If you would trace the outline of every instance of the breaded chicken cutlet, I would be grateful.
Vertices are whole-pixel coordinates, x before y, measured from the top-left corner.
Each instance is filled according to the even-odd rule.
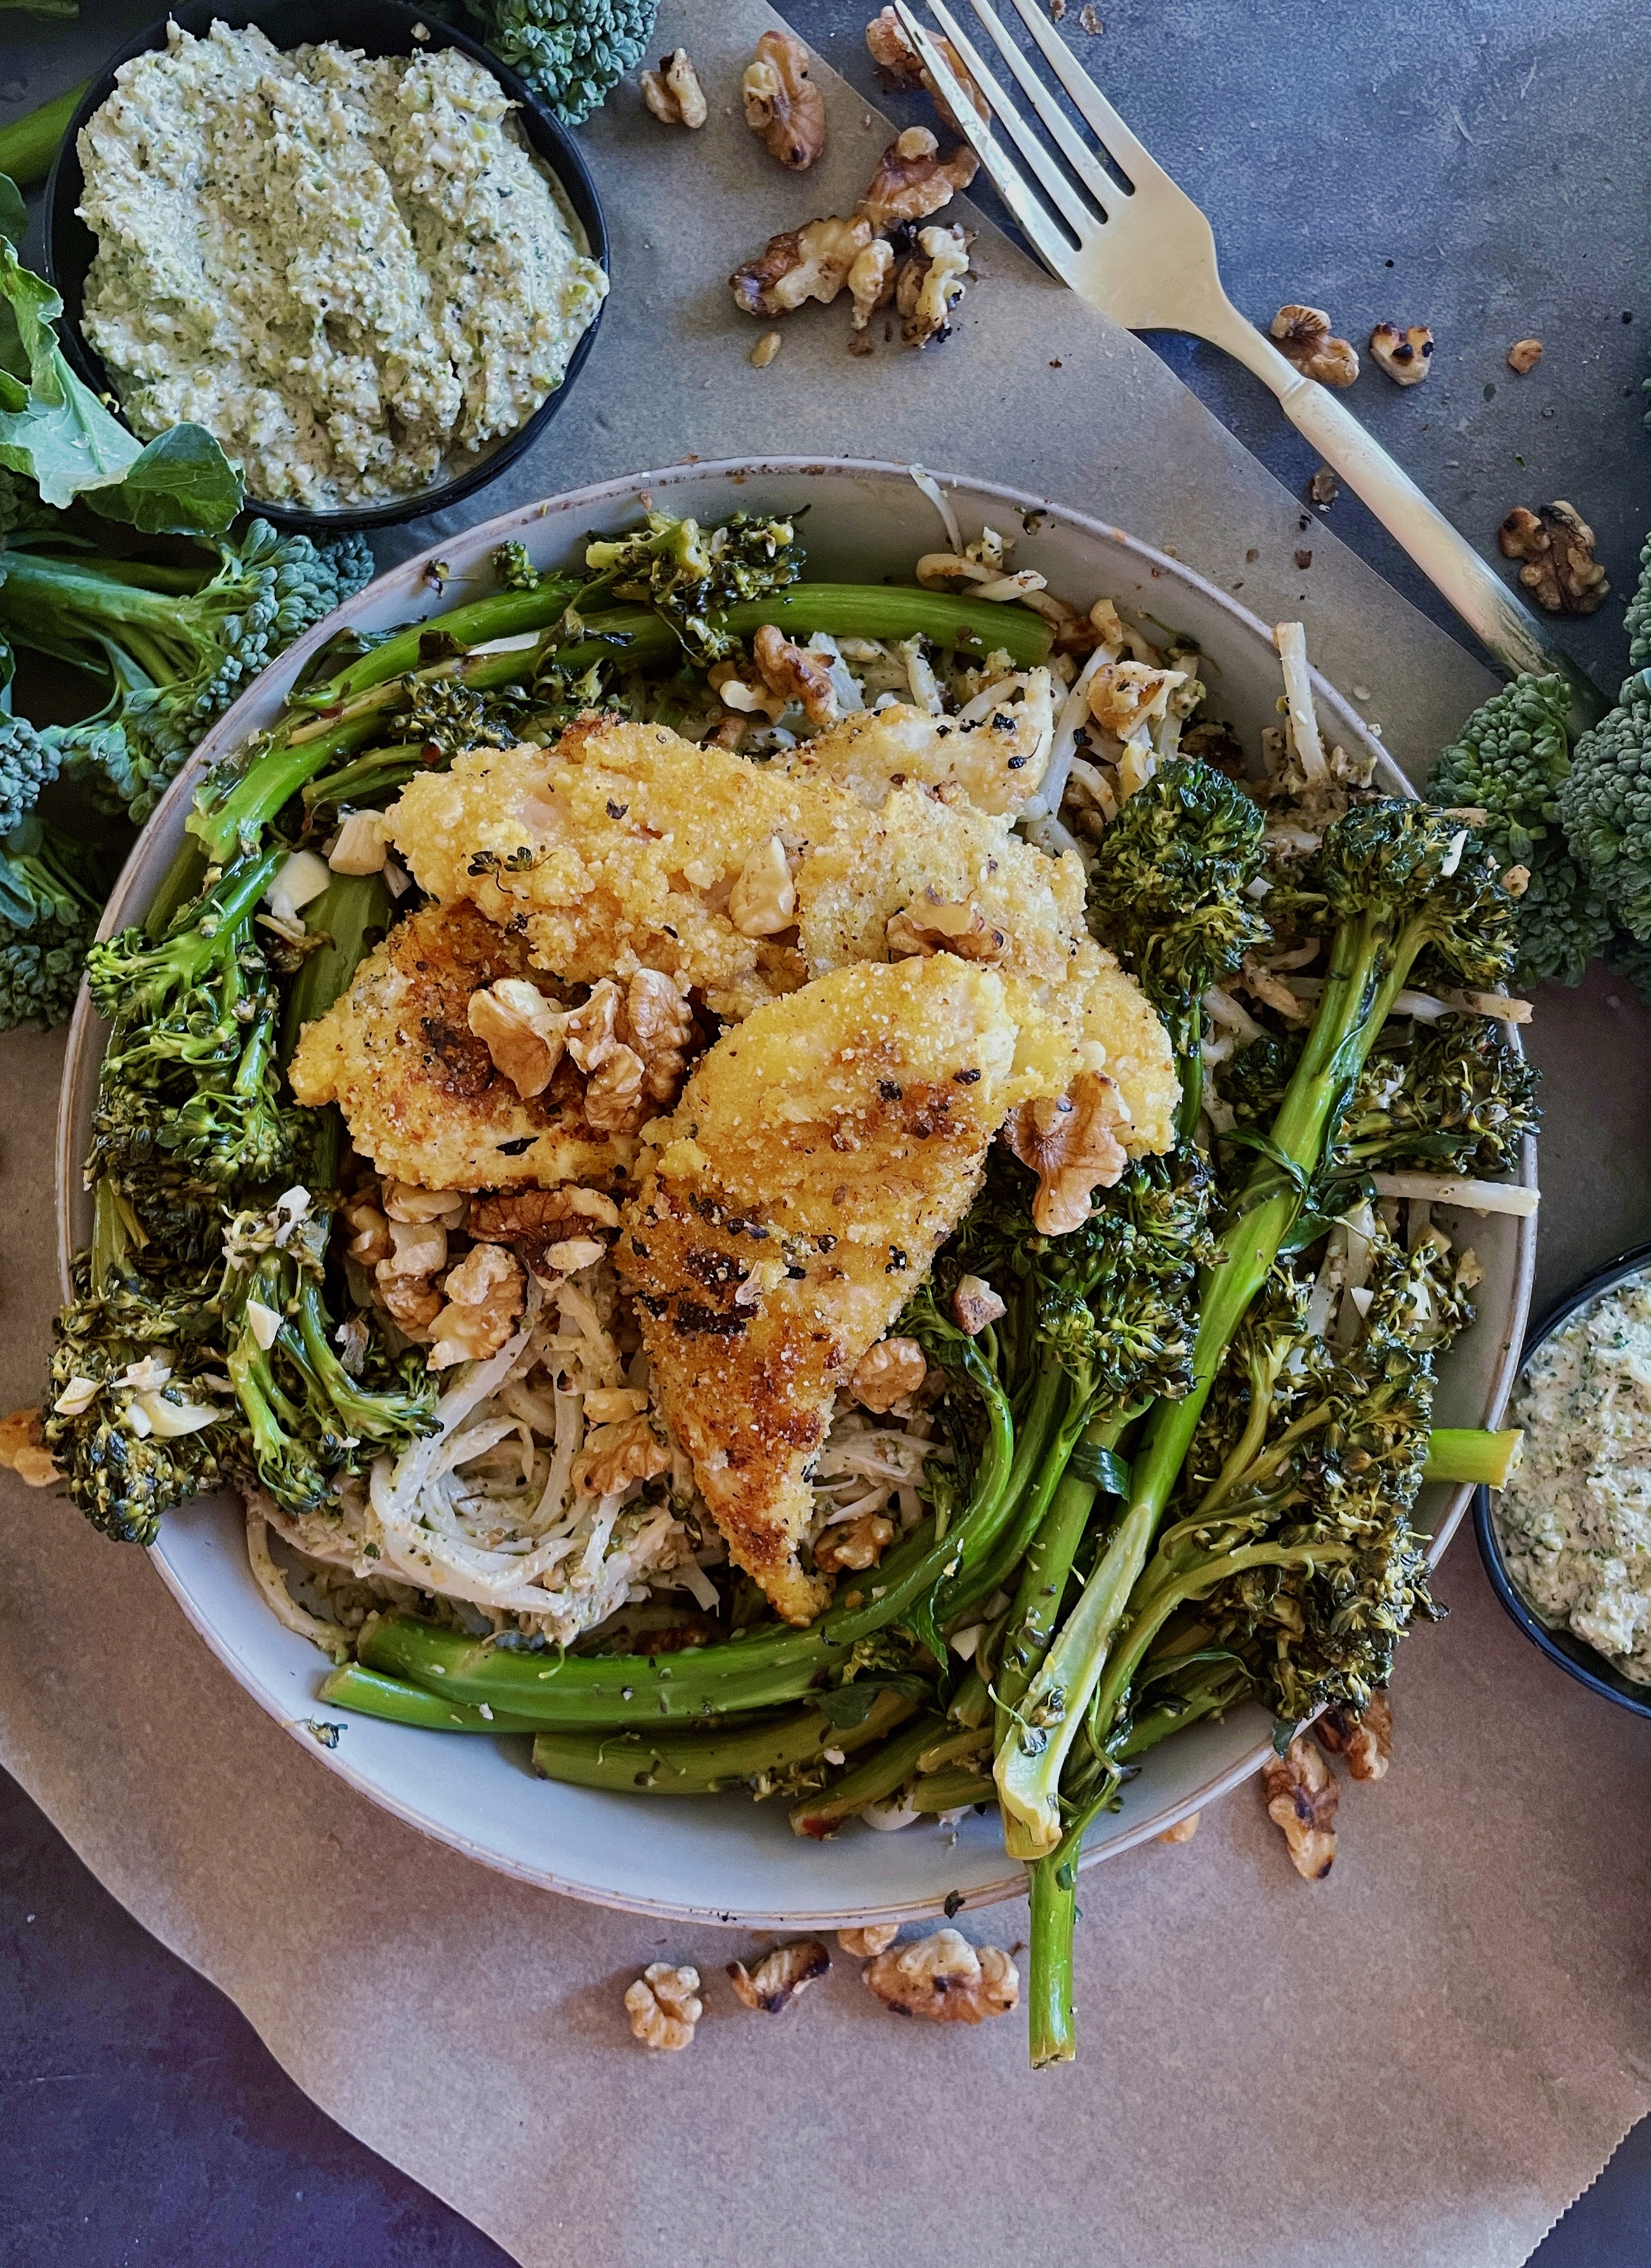
[[[471,995],[504,977],[534,977],[526,945],[461,901],[450,907],[425,907],[401,922],[360,966],[348,992],[303,1032],[289,1070],[294,1094],[305,1106],[339,1105],[355,1147],[381,1174],[431,1189],[471,1191],[574,1182],[608,1187],[636,1154],[633,1137],[593,1133],[582,1116],[582,1086],[571,1062],[544,1093],[527,1100],[496,1070],[487,1047],[469,1028]]]
[[[974,1199],[994,1132],[1027,1088],[1014,1071],[1021,1033],[1000,976],[948,955],[845,968],[754,1012],[697,1064],[638,1197],[627,1207],[615,1258],[636,1300],[655,1393],[733,1557],[789,1621],[807,1623],[824,1604],[829,1587],[806,1572],[797,1556],[813,1511],[810,1470],[856,1362],[887,1330]]]

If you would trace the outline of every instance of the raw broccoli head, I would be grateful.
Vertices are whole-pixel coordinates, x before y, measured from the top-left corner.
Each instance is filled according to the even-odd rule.
[[[359,536],[317,546],[306,535],[283,535],[259,520],[240,543],[220,542],[218,570],[192,592],[101,573],[81,560],[12,549],[0,561],[0,627],[11,640],[107,678],[113,688],[102,710],[77,725],[52,728],[49,736],[76,769],[102,777],[135,821],[145,819],[208,727],[278,654],[372,578],[372,556]]]
[[[5,837],[34,811],[42,790],[57,778],[63,760],[61,747],[41,736],[25,717],[0,715],[0,837]]]
[[[1560,798],[1561,814],[1573,856],[1589,869],[1616,924],[1638,940],[1651,939],[1651,671],[1642,669],[1625,681],[1616,707],[1578,740]]]
[[[518,71],[534,91],[567,125],[578,125],[603,103],[615,86],[643,61],[653,29],[659,0],[467,0],[485,42],[501,60]]]
[[[1267,939],[1268,926],[1244,892],[1259,868],[1265,818],[1258,805],[1226,775],[1204,762],[1184,761],[1164,766],[1126,802],[1102,837],[1090,884],[1090,905],[1098,933],[1113,946],[1159,1008],[1173,1014],[1201,1001],[1204,993],[1237,968],[1244,954]]]
[[[48,1027],[69,1020],[102,902],[114,876],[93,846],[80,845],[33,813],[22,818],[0,843],[0,1030],[27,1021]]]
[[[1550,977],[1574,985],[1610,935],[1610,919],[1591,872],[1572,856],[1561,820],[1560,791],[1572,766],[1566,721],[1571,696],[1563,677],[1524,674],[1494,695],[1469,718],[1456,740],[1439,755],[1427,779],[1427,797],[1438,806],[1483,807],[1487,815],[1480,832],[1503,868],[1525,867],[1530,878],[1517,902],[1518,979],[1528,984]]]

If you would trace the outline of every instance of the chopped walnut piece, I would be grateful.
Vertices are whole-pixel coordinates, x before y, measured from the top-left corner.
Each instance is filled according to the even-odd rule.
[[[1499,545],[1505,556],[1523,561],[1518,578],[1547,611],[1583,615],[1595,612],[1610,591],[1605,571],[1593,559],[1594,532],[1567,501],[1557,500],[1532,512],[1520,506],[1509,512],[1499,530]]]
[[[959,1328],[972,1337],[1006,1314],[1006,1303],[985,1280],[975,1275],[966,1274],[959,1281],[952,1298],[952,1312]]]
[[[486,1044],[495,1069],[526,1099],[539,1095],[548,1086],[560,1062],[565,1043],[567,1017],[527,979],[505,977],[472,994],[468,1008],[469,1029]]]
[[[1322,509],[1334,503],[1339,495],[1340,490],[1334,475],[1325,467],[1320,467],[1315,471],[1308,486],[1309,499],[1313,504]]]
[[[872,316],[894,296],[895,254],[892,247],[885,238],[878,237],[857,256],[848,273],[847,283],[853,303],[852,330],[865,332]]]
[[[679,46],[669,56],[661,58],[658,69],[641,73],[641,85],[645,101],[651,113],[663,123],[682,125],[694,131],[704,126],[709,107],[694,66],[685,48]]]
[[[861,1973],[868,1990],[894,2013],[935,2021],[974,2023],[1010,2012],[1019,2004],[1019,1977],[1011,1956],[996,1947],[972,1948],[958,1931],[948,1926],[924,1938],[880,1954]]]
[[[1369,342],[1373,360],[1397,384],[1407,388],[1422,381],[1428,375],[1434,347],[1432,330],[1425,326],[1412,326],[1402,332],[1392,323],[1382,323],[1374,328]]]
[[[1336,1837],[1333,1822],[1339,1798],[1339,1786],[1314,1742],[1303,1736],[1296,1736],[1284,1756],[1271,1758],[1263,1769],[1262,1779],[1269,1815],[1284,1833],[1293,1864],[1305,1880],[1322,1880],[1329,1874],[1335,1857]]]
[[[930,956],[943,950],[967,960],[987,963],[1000,961],[1008,951],[1008,933],[989,921],[973,900],[953,902],[939,897],[932,885],[922,898],[888,918],[884,931],[889,953],[898,956]]]
[[[837,1943],[840,1948],[856,1957],[864,1959],[873,1957],[886,1951],[894,1942],[898,1934],[899,1923],[880,1923],[841,1929],[837,1932]]]
[[[814,1981],[829,1971],[829,1952],[817,1938],[793,1941],[773,1949],[751,1970],[739,1960],[727,1964],[727,1972],[738,1999],[748,2008],[759,2013],[780,2013]]]
[[[883,232],[897,223],[919,221],[945,205],[956,192],[969,188],[979,164],[973,150],[960,146],[940,159],[937,138],[926,128],[906,129],[883,152],[859,210],[875,231]]]
[[[741,90],[747,124],[778,161],[792,171],[804,171],[820,157],[826,146],[827,127],[822,93],[810,76],[808,51],[802,41],[788,32],[770,30],[759,37],[754,59],[743,74]]]
[[[564,1031],[568,1053],[578,1068],[589,1076],[608,1062],[616,1045],[620,1012],[624,1005],[624,996],[615,978],[604,977],[592,986],[586,1001],[565,1017]]]
[[[644,1061],[644,1090],[652,1102],[674,1101],[686,1067],[687,1055],[697,1035],[692,1012],[672,977],[660,971],[642,967],[631,978],[626,998],[626,1021],[630,1044]]]
[[[824,1574],[844,1571],[862,1572],[879,1564],[882,1553],[894,1540],[895,1523],[883,1513],[866,1513],[827,1528],[814,1543],[813,1557],[816,1572]]]
[[[943,123],[955,135],[962,132],[956,116],[933,81],[892,7],[887,6],[866,25],[865,37],[867,48],[880,70],[904,88],[927,91]],[[950,40],[940,36],[935,43],[981,119],[990,118],[990,107]]]
[[[1195,1811],[1161,1833],[1154,1840],[1161,1844],[1178,1845],[1189,1842],[1196,1836],[1202,1814]]]
[[[512,1243],[534,1275],[556,1278],[593,1263],[607,1248],[598,1232],[617,1228],[620,1214],[613,1200],[599,1191],[564,1183],[550,1189],[520,1189],[479,1197],[473,1203],[470,1217],[471,1233],[488,1243]]]
[[[964,293],[972,233],[961,226],[925,228],[918,236],[921,255],[904,263],[896,284],[895,302],[902,319],[902,338],[903,345],[921,350],[932,341],[947,335],[952,312]]]
[[[740,933],[748,937],[774,936],[792,926],[796,917],[796,893],[782,837],[774,834],[748,853],[731,892],[727,909],[730,921]]]
[[[1517,342],[1509,349],[1507,358],[1508,365],[1518,374],[1528,374],[1542,358],[1544,351],[1544,342],[1535,338],[1525,338]]]
[[[1312,1727],[1320,1743],[1333,1753],[1345,1756],[1351,1778],[1359,1781],[1375,1781],[1387,1774],[1394,1744],[1391,1709],[1385,1692],[1376,1691],[1361,1711],[1338,1706],[1326,1710]]]
[[[654,1432],[645,1413],[593,1427],[572,1465],[572,1486],[576,1495],[602,1497],[622,1491],[632,1481],[646,1482],[670,1469],[673,1460],[671,1447]]]
[[[927,1365],[923,1348],[914,1337],[895,1336],[879,1340],[860,1357],[851,1376],[849,1392],[866,1408],[878,1414],[886,1413],[895,1403],[920,1388],[926,1375]]]
[[[1095,723],[1122,740],[1140,736],[1152,724],[1166,718],[1171,697],[1187,681],[1187,673],[1151,667],[1137,660],[1128,659],[1102,665],[1091,682],[1088,694],[1089,712]]]
[[[1359,366],[1357,353],[1349,342],[1331,335],[1329,315],[1322,310],[1293,304],[1280,308],[1270,325],[1271,335],[1282,354],[1304,375],[1332,387],[1346,388],[1357,379]]]
[[[53,1457],[44,1445],[42,1413],[37,1407],[17,1410],[0,1420],[0,1465],[14,1471],[26,1484],[37,1488],[48,1486],[63,1476]]]
[[[753,654],[764,683],[776,696],[784,696],[785,704],[800,703],[811,723],[818,726],[838,721],[840,711],[828,666],[822,659],[791,642],[777,626],[764,623],[756,630],[753,640]]]
[[[446,1226],[439,1222],[412,1222],[395,1220],[387,1223],[390,1250],[377,1264],[377,1275],[381,1283],[394,1278],[431,1277],[446,1264],[447,1241]]]
[[[414,1223],[440,1222],[450,1233],[464,1226],[469,1201],[465,1192],[454,1190],[435,1190],[391,1178],[383,1183],[381,1196],[382,1209],[390,1220]]]
[[[440,1292],[428,1278],[408,1277],[385,1278],[380,1273],[376,1283],[375,1300],[407,1337],[418,1343],[428,1342],[435,1319],[442,1314],[446,1304]]]
[[[697,2022],[704,2012],[698,1971],[692,1966],[653,1962],[625,1990],[624,2005],[633,2036],[651,2050],[681,2051],[691,2043]]]
[[[448,1273],[444,1286],[446,1302],[431,1326],[430,1366],[439,1371],[461,1362],[485,1359],[505,1344],[524,1307],[527,1278],[515,1255],[498,1245],[477,1243]]]
[[[858,255],[873,241],[873,224],[862,212],[847,218],[826,216],[773,237],[760,255],[734,272],[729,282],[738,306],[749,314],[772,317],[793,310],[811,298],[828,305],[838,295]]]
[[[754,368],[765,369],[776,357],[783,343],[782,335],[777,330],[770,330],[763,334],[752,347],[748,358]]]
[[[645,1066],[640,1055],[623,1043],[614,1045],[587,1081],[583,1100],[583,1113],[589,1129],[597,1133],[637,1132],[650,1111],[645,1088]]]
[[[1258,961],[1252,954],[1243,955],[1241,975],[1235,989],[1244,990],[1286,1018],[1289,1022],[1310,1021],[1310,1011],[1305,1001],[1292,991],[1285,980]]]
[[[1039,1174],[1039,1186],[1033,1205],[1034,1224],[1041,1234],[1062,1234],[1078,1227],[1089,1215],[1093,1189],[1115,1185],[1125,1167],[1126,1153],[1111,1130],[1129,1121],[1116,1084],[1102,1072],[1081,1072],[1065,1096],[1027,1101],[1012,1113],[1003,1132],[1016,1157]]]
[[[347,1256],[365,1267],[372,1267],[390,1255],[391,1242],[387,1219],[379,1206],[366,1200],[355,1200],[343,1206],[343,1218],[352,1233],[346,1247]]]

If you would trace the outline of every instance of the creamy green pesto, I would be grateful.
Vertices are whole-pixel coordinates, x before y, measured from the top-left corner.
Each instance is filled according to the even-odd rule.
[[[376,60],[332,43],[280,53],[261,32],[216,26],[203,40],[171,27],[167,48],[132,60],[78,138],[86,192],[78,211],[99,239],[86,287],[83,331],[107,364],[126,416],[144,439],[185,420],[203,423],[240,466],[253,499],[324,509],[381,501],[431,486],[521,425],[556,387],[608,289],[605,275],[578,242],[557,193],[517,133],[505,92],[489,71],[453,48]]]
[[[1523,1461],[1495,1506],[1496,1526],[1510,1579],[1537,1615],[1552,1626],[1566,1628],[1603,1654],[1622,1675],[1651,1683],[1651,1282],[1640,1277],[1592,1302],[1544,1344],[1529,1365],[1515,1398],[1510,1419],[1526,1430]]]

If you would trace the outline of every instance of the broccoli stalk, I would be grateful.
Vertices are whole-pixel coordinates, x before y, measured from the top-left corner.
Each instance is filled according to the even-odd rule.
[[[1269,1138],[1252,1137],[1260,1152],[1222,1230],[1225,1261],[1202,1273],[1190,1391],[1182,1399],[1156,1402],[1132,1466],[1127,1510],[1027,1694],[1022,1729],[999,1749],[995,1774],[1006,1821],[1018,1822],[1028,1845],[1047,1852],[1062,1839],[1059,1779],[1162,1521],[1226,1351],[1307,1204],[1312,1180],[1394,999],[1425,948],[1440,954],[1471,985],[1504,978],[1515,954],[1510,905],[1485,850],[1448,818],[1419,806],[1390,800],[1354,809],[1327,829],[1296,909],[1317,927],[1334,926],[1328,969],[1316,1012]]]
[[[1459,1484],[1465,1483],[1497,1489],[1505,1489],[1522,1458],[1525,1434],[1519,1429],[1491,1431],[1461,1428],[1434,1428],[1429,1436],[1422,1481]]]

